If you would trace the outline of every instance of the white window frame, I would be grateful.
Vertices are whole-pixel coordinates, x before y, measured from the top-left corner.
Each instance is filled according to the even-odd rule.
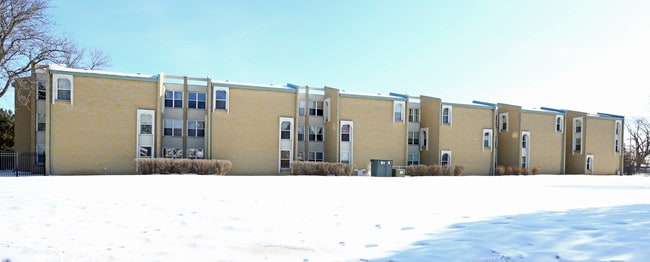
[[[40,131],[45,131],[46,127],[46,115],[43,111],[43,113],[38,112],[36,116],[36,128],[37,132]],[[43,128],[41,130],[41,123]]]
[[[331,100],[332,99],[328,98],[323,101],[324,119],[324,121],[327,122],[331,120]]]
[[[294,149],[294,119],[290,117],[280,117],[278,124],[278,163],[278,172],[282,172],[284,170],[291,170],[292,166]],[[288,138],[283,138],[283,123],[289,122],[289,130]],[[287,162],[288,161],[287,166],[283,168],[283,162]],[[286,156],[282,154],[286,152]]]
[[[308,112],[309,116],[324,116],[324,103],[323,101],[315,100],[311,100],[310,99]],[[313,113],[312,115],[312,111],[313,109]],[[320,115],[319,113],[320,111]]]
[[[499,132],[508,132],[509,128],[509,112],[499,113],[499,127],[498,125]],[[503,128],[504,126],[505,123],[505,128]]]
[[[187,104],[187,108],[190,109],[197,109],[202,110],[206,109],[207,101],[207,95],[203,92],[188,92]],[[202,101],[199,99],[199,95],[201,94],[203,95],[205,99]],[[190,96],[193,94],[195,95],[195,99],[194,100],[190,100]],[[195,102],[195,107],[190,107],[190,102]],[[203,108],[199,107],[200,102],[203,102],[204,103],[204,107]]]
[[[188,120],[187,122],[187,126],[186,133],[188,137],[205,137],[205,121],[201,120]],[[195,128],[191,128],[195,130],[195,134],[194,135],[190,135],[190,122],[194,122],[194,124]],[[203,136],[199,136],[199,130],[203,130]],[[199,123],[200,121],[203,125],[203,127],[201,128],[199,128]]]
[[[348,123],[344,123],[346,124],[341,124],[341,134],[340,141],[343,142],[351,142],[352,139],[351,135],[352,131],[352,125]],[[345,133],[344,134],[343,127],[347,125],[348,127],[348,131]],[[343,137],[345,135],[347,135],[347,140],[344,140]]]
[[[306,101],[304,99],[300,99],[299,102],[299,116],[305,116],[306,114]]]
[[[176,137],[182,137],[183,135],[184,130],[183,129],[183,120],[179,119],[163,119],[163,136]],[[171,121],[172,125],[171,130],[172,128],[172,134],[170,135],[165,135],[165,129],[167,129],[166,124],[169,121]],[[179,129],[181,130],[181,134],[179,135],[175,135],[174,129]],[[181,127],[180,128],[176,128],[175,126],[177,122],[179,122],[181,123]]]
[[[173,158],[177,159],[179,158],[183,158],[183,149],[181,148],[168,147],[164,147],[162,150],[162,157],[165,158]]]
[[[614,153],[618,155],[620,155],[622,150],[622,142],[621,144],[622,138],[622,122],[621,120],[617,120],[615,121],[614,130]]]
[[[311,142],[324,142],[325,140],[325,130],[324,126],[310,126],[308,129],[308,140]],[[312,132],[312,128],[315,128],[315,131],[321,130],[322,131],[321,140],[318,140],[319,134],[318,136],[318,132],[314,132],[314,140],[311,139]]]
[[[305,139],[305,126],[298,126],[297,129],[298,141],[304,141]],[[302,139],[301,137],[302,134]]]
[[[45,81],[41,80],[37,81],[37,87],[36,94],[37,100],[45,100],[46,98],[46,85]]]
[[[147,109],[136,109],[136,119],[137,123],[136,132],[136,158],[142,158],[141,153],[142,147],[150,147],[149,151],[151,154],[150,158],[156,157],[154,152],[155,148],[156,133],[155,126],[156,128],[155,121],[156,121],[155,116],[155,111]],[[151,119],[151,134],[143,134],[141,128],[142,127],[141,123],[141,119],[142,115],[148,115]],[[140,140],[142,139],[151,141],[150,144]]]
[[[35,150],[36,148],[36,155],[35,164],[38,165],[44,165],[45,163],[46,149],[46,145],[44,144],[37,144]],[[41,156],[42,154],[42,158],[41,160]]]
[[[593,173],[594,167],[594,156],[590,154],[586,156],[585,167],[585,171],[589,174]]]
[[[450,105],[442,105],[441,110],[441,124],[444,125],[451,125],[453,121],[453,107]],[[445,109],[447,109],[447,119],[445,119]]]
[[[583,117],[577,117],[573,118],[573,127],[572,152],[574,153],[578,152],[578,153],[582,154],[584,147],[583,134],[582,136],[584,129],[584,121]],[[577,123],[580,122],[580,132],[577,131]],[[579,146],[580,144],[580,147],[578,151],[576,147],[578,145],[578,141],[580,141]]]
[[[491,129],[483,129],[481,134],[482,138],[481,140],[482,142],[482,148],[484,152],[486,149],[491,152],[493,147],[493,130]],[[486,134],[488,134],[487,141],[488,146],[486,148]]]
[[[407,144],[410,145],[420,145],[420,132],[418,131],[408,131],[408,139]]]
[[[188,148],[187,151],[187,158],[192,159],[203,159],[204,157],[204,149],[202,148]]]
[[[449,157],[448,158],[448,163],[445,165],[451,166],[452,164],[452,152],[449,150],[441,150],[440,158],[439,162],[442,167],[443,165],[443,157],[446,153]]]
[[[420,155],[418,154],[408,154],[407,165],[419,165],[420,163]]]
[[[313,162],[324,162],[325,157],[324,156],[324,152],[322,151],[310,151],[309,153],[308,151],[308,156],[307,160]]]
[[[555,131],[560,133],[563,132],[564,128],[564,116],[562,115],[556,115],[555,120]]]
[[[394,101],[393,106],[393,122],[405,122],[405,111],[406,105],[405,101]]]
[[[225,87],[214,87],[212,100],[213,106],[213,111],[220,110],[224,110],[227,112],[229,112],[229,97],[230,91],[229,93],[229,88]],[[217,92],[219,91],[224,91],[226,95],[225,102],[225,108],[217,108],[217,102],[216,104],[217,98]]]
[[[409,122],[418,123],[420,122],[420,108],[409,108],[409,113],[408,120]]]
[[[54,98],[51,103],[55,103],[55,101],[62,101],[66,102],[69,100],[60,100],[58,97],[59,85],[58,80],[65,79],[67,79],[70,83],[70,99],[69,101],[71,105],[73,105],[74,95],[74,85],[73,76],[69,75],[53,74],[53,78],[54,92],[53,91]]]
[[[429,141],[429,129],[428,127],[426,128],[420,128],[420,151],[428,151],[430,142]]]
[[[168,108],[180,108],[182,109],[184,105],[184,92],[181,90],[165,90],[164,102],[165,106],[163,107]],[[168,107],[167,105],[166,107],[167,96],[167,92],[171,92],[172,93],[171,97],[172,105]],[[176,105],[176,101],[179,100],[180,100],[180,107],[177,107]],[[180,98],[177,97],[177,94],[180,94]]]

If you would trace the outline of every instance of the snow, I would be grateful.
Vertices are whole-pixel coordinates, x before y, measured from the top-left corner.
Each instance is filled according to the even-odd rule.
[[[546,176],[462,177],[404,177],[390,178],[368,177],[232,177],[185,175],[153,176],[0,177],[0,261],[357,261],[641,261],[650,259],[650,176]]]

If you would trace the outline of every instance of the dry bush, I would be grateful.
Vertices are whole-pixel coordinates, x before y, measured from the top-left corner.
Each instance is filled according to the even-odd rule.
[[[428,167],[425,165],[411,165],[406,167],[406,174],[410,176],[425,176],[427,172]]]
[[[506,174],[506,167],[502,165],[497,165],[495,172],[497,174],[495,175],[502,176]]]
[[[149,158],[139,158],[135,160],[139,170],[141,174],[153,174],[155,171],[155,159]]]
[[[440,167],[440,175],[443,176],[451,176],[453,170],[451,166],[447,165]]]
[[[172,173],[174,162],[173,164],[173,159],[169,158],[156,158],[155,160],[157,168],[161,175],[162,174],[168,174]]]
[[[505,174],[508,175],[514,175],[514,168],[512,166],[508,166],[507,168],[506,166],[506,170]]]
[[[519,170],[521,175],[529,175],[529,169],[527,168],[520,168]]]
[[[532,175],[537,175],[539,172],[540,168],[539,167],[535,167],[533,168],[532,169]]]
[[[224,176],[225,175],[231,170],[232,166],[232,162],[228,160],[217,160],[216,163],[217,168],[218,172],[218,175]]]
[[[338,163],[331,163],[330,170],[332,173],[332,175],[339,176],[351,176],[352,174],[352,166],[348,164]]]
[[[292,175],[303,175],[306,173],[306,169],[305,165],[303,161],[293,161],[292,164]]]
[[[181,174],[187,174],[192,172],[192,160],[188,159],[173,159],[172,163],[173,163],[172,169],[172,173]]]
[[[193,170],[198,174],[204,175],[211,174],[217,174],[217,160],[211,159],[197,159],[192,161],[193,163]]]
[[[460,166],[456,165],[457,166],[454,166],[453,172],[454,176],[461,176],[462,174],[463,169],[464,171],[464,166]]]

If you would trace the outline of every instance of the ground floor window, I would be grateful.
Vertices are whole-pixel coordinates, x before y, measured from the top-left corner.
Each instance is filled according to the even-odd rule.
[[[419,154],[409,154],[408,157],[408,161],[407,165],[419,165]]]
[[[183,156],[183,150],[180,148],[163,148],[163,157],[168,158],[182,158]]]
[[[281,153],[280,164],[280,168],[283,169],[289,169],[290,167],[291,159],[291,155],[289,150],[282,150]]]
[[[324,152],[309,152],[309,161],[322,162],[324,161]]]
[[[145,158],[151,158],[152,156],[152,147],[150,146],[140,146],[139,151],[139,156]]]
[[[187,157],[189,158],[197,158],[199,159],[204,158],[204,154],[203,149],[197,149],[192,148],[188,149]]]

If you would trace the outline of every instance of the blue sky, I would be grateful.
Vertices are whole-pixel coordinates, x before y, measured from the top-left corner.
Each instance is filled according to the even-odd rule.
[[[474,100],[509,103],[535,109],[541,106],[626,115],[650,115],[650,1],[381,1],[185,1],[131,0],[101,1],[52,0],[51,14],[57,29],[77,40],[84,47],[103,49],[112,59],[112,65],[104,70],[129,73],[185,75],[242,82],[326,86],[358,92],[377,93],[392,92],[439,97],[448,102],[470,103]],[[9,98],[5,97],[0,102],[5,107]]]

